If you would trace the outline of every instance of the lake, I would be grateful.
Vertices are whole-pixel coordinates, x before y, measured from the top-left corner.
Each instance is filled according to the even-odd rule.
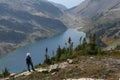
[[[56,52],[56,50],[60,44],[61,48],[65,46],[65,43],[67,43],[69,37],[71,37],[72,40],[74,44],[74,47],[78,45],[80,43],[79,40],[81,36],[85,37],[85,33],[77,31],[76,29],[69,29],[64,32],[60,34],[49,38],[43,39],[40,40],[31,44],[25,46],[18,49],[13,52],[12,52],[5,56],[1,58],[0,59],[0,72],[5,68],[3,67],[7,67],[9,70],[9,71],[13,73],[13,72],[16,73],[22,72],[23,70],[27,70],[26,61],[25,63],[26,53],[29,52],[31,53],[32,60],[34,65],[36,65],[40,63],[43,63],[44,59],[45,52],[45,48],[48,47],[48,52],[50,57],[53,56],[52,53],[53,51]]]

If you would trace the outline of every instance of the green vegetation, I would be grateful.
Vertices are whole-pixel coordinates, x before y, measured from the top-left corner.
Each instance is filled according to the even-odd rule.
[[[51,64],[50,58],[48,54],[48,48],[46,48],[45,50],[46,54],[45,52],[45,57],[44,64]]]
[[[74,63],[73,64],[69,64],[66,68],[61,69],[57,72],[55,74],[51,73],[42,73],[36,72],[28,76],[20,77],[14,80],[61,80],[70,78],[77,79],[84,77],[89,77],[98,79],[99,78],[107,80],[118,80],[117,73],[119,76],[120,66],[119,68],[119,63],[113,62],[117,59],[115,58],[120,58],[120,52],[114,51],[114,50],[112,51],[103,51],[104,53],[104,55],[89,55],[88,54],[84,56],[83,54],[78,54],[80,56],[75,56],[73,60],[74,60]],[[113,56],[113,58],[110,57]],[[79,59],[76,58],[80,57],[79,58]],[[78,53],[74,53],[76,54]],[[90,57],[92,56],[92,58]],[[113,67],[114,65],[114,69]],[[61,56],[62,58],[62,55]]]
[[[52,73],[41,73],[35,72],[32,74],[31,75],[17,78],[16,80],[37,80],[41,79],[46,80],[60,80],[66,78],[76,78],[85,77],[102,78],[110,78],[116,77],[116,71],[112,68],[113,64],[115,65],[116,70],[119,70],[118,64],[115,64],[114,63],[114,59],[116,59],[120,58],[120,52],[115,50],[108,51],[104,51],[97,45],[96,36],[95,34],[90,34],[88,38],[88,39],[84,37],[80,37],[79,41],[80,41],[79,45],[74,48],[73,47],[74,42],[73,44],[71,37],[70,39],[70,36],[67,43],[65,43],[65,47],[61,48],[59,45],[56,51],[56,55],[54,51],[51,53],[53,53],[53,57],[50,57],[48,54],[49,50],[46,46],[45,51],[45,58],[44,63],[36,66],[37,68],[40,67],[44,67],[48,66],[52,64],[59,63],[67,60],[68,59],[74,59],[72,60],[76,63],[67,66],[67,68],[61,69],[59,72],[55,73],[57,75],[52,75]],[[3,76],[5,77],[9,76],[9,72],[7,68],[6,67],[4,71],[3,69],[3,72],[1,76],[2,78]],[[108,64],[111,65],[108,68]],[[111,60],[112,58],[112,62]],[[117,78],[113,78],[115,79]],[[110,64],[109,63],[110,61]]]
[[[9,76],[10,74],[9,70],[5,67],[0,75],[0,77],[4,77],[4,78]]]
[[[117,45],[116,48],[118,51],[120,49],[120,45]]]
[[[49,64],[47,65],[52,64],[64,61],[68,59],[71,59],[76,58],[82,56],[83,56],[87,55],[85,56],[92,55],[90,56],[95,55],[102,55],[103,54],[102,49],[95,43],[97,42],[96,39],[96,35],[94,34],[90,34],[89,37],[89,41],[86,40],[88,39],[84,37],[80,37],[80,44],[75,48],[73,48],[73,44],[75,43],[73,43],[71,38],[69,36],[68,41],[69,42],[65,43],[65,47],[61,48],[60,46],[57,48],[56,55],[52,57],[51,56],[51,60],[50,57],[48,55],[48,48],[46,48],[46,51],[44,64]],[[68,43],[68,48],[67,46]]]

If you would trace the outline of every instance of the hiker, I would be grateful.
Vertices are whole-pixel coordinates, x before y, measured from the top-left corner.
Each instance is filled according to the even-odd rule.
[[[32,59],[31,61],[30,53],[28,53],[26,54],[27,58],[26,56],[26,62],[28,69],[29,73],[30,71],[30,65],[32,69],[34,72],[35,70],[33,66]]]

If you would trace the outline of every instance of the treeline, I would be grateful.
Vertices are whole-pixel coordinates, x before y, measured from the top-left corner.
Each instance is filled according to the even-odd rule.
[[[74,48],[73,46],[74,44],[72,41],[72,40],[69,36],[68,41],[69,42],[65,43],[65,45],[62,49],[59,45],[56,52],[56,53],[55,55],[53,51],[53,57],[49,57],[48,52],[49,49],[47,47],[45,50],[46,54],[45,52],[45,57],[44,64],[48,64],[48,65],[63,61],[65,61],[67,59],[71,59],[81,56],[85,55],[83,56],[88,55],[102,55],[102,51],[100,47],[98,46],[96,42],[97,42],[96,39],[96,35],[94,34],[90,34],[87,39],[87,37],[80,37],[78,46]]]

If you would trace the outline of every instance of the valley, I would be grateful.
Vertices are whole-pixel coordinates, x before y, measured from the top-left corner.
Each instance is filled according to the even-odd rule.
[[[71,12],[75,15],[81,17],[81,18],[84,22],[85,23],[83,27],[83,31],[87,32],[88,33],[95,33],[97,37],[99,45],[105,48],[106,47],[108,47],[108,49],[115,49],[116,46],[120,45],[120,14],[119,16],[120,12],[120,1],[118,0],[98,0],[100,1],[96,0],[85,0],[84,2],[77,6],[72,8],[72,9],[68,10]],[[112,46],[114,47],[109,47]]]
[[[11,79],[11,74],[14,80],[40,80],[38,79],[46,80],[69,80],[69,78],[72,80],[77,79],[75,80],[89,79],[94,80],[92,79],[105,80],[118,80],[120,76],[120,67],[119,69],[120,63],[120,0],[84,0],[80,4],[69,9],[63,5],[58,3],[50,2],[47,0],[0,0],[0,73],[0,79],[6,78]],[[30,52],[32,57],[33,62],[36,70],[36,72],[29,72],[25,70],[27,70],[25,61],[25,57],[27,52]],[[54,72],[50,72],[52,66],[56,66],[54,65],[58,65]],[[48,70],[46,71],[43,70]]]
[[[58,34],[67,30],[67,26],[61,21],[58,19],[57,18],[61,17],[64,13],[58,8],[54,6],[54,5],[49,2],[40,0],[39,1],[37,0],[32,1],[28,0],[20,0],[18,1],[14,0],[8,1],[10,0],[0,0],[0,46],[0,56],[1,56],[14,50],[15,50],[21,46],[23,46],[27,44],[29,44],[39,39],[50,37],[54,35]],[[11,48],[8,47],[11,46]]]

